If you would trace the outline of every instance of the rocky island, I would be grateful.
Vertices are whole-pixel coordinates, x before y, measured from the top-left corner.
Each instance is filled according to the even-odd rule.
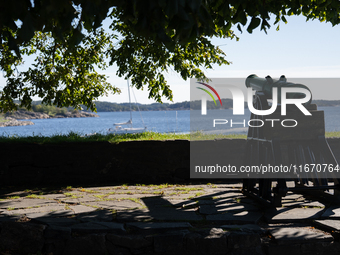
[[[18,126],[34,125],[34,123],[30,121],[23,121],[17,120],[13,118],[9,117],[4,117],[6,118],[0,118],[0,127]]]
[[[34,123],[30,121],[23,121],[21,120],[38,119],[63,118],[72,118],[93,117],[100,117],[96,114],[83,111],[79,111],[75,110],[71,111],[67,111],[66,109],[62,109],[58,110],[45,112],[45,111],[38,112],[36,111],[29,111],[21,109],[20,110],[13,112],[6,113],[1,116],[0,117],[0,127],[17,126],[35,125],[34,124]],[[60,108],[55,108],[58,109]]]

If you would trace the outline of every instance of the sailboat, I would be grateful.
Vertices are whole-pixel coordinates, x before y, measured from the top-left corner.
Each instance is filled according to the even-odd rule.
[[[145,126],[144,121],[141,114],[138,104],[137,103],[138,110],[140,114],[142,122],[144,127],[136,127],[138,128],[133,127],[132,116],[131,102],[130,89],[129,80],[127,80],[128,92],[129,98],[130,114],[130,118],[127,122],[119,123],[114,123],[115,128],[110,128],[108,131],[108,133],[118,133],[116,134],[123,133],[141,133],[145,131],[146,131],[147,127]]]

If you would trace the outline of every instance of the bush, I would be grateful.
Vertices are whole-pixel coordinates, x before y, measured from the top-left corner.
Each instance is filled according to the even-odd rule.
[[[67,115],[65,114],[69,111],[65,108],[56,108],[56,114],[59,115]]]
[[[40,112],[45,113],[51,116],[60,115],[66,115],[68,111],[67,108],[59,108],[55,106],[48,105],[44,105],[40,104],[41,105],[32,105],[32,110],[35,112]]]

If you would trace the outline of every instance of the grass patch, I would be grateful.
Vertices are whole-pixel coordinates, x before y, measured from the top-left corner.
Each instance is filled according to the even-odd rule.
[[[76,199],[77,198],[83,198],[83,196],[74,194],[75,193],[63,193],[63,195],[64,195],[68,198]]]
[[[0,123],[4,123],[9,121],[7,118],[6,120],[2,114],[0,116]]]
[[[102,194],[104,195],[93,195],[94,197],[102,199],[108,196],[107,194]]]
[[[189,140],[204,140],[227,139],[246,139],[248,135],[242,134],[230,134],[226,135],[218,134],[204,134],[199,131],[188,134],[163,133],[151,132],[147,132],[135,134],[96,134],[87,136],[83,134],[72,132],[68,134],[57,134],[50,137],[46,137],[41,135],[38,135],[23,137],[17,135],[5,136],[0,136],[0,143],[31,143],[42,144],[70,142],[105,142],[116,143],[130,141],[157,140],[174,140],[178,139]],[[336,132],[326,132],[325,137],[340,137],[340,131]],[[65,189],[70,190],[74,189],[73,187],[69,186]],[[162,184],[166,187],[168,185]],[[0,120],[1,123],[1,117]]]
[[[194,195],[197,196],[195,197],[202,196],[206,193],[202,192],[198,192]]]
[[[194,191],[203,190],[203,188],[199,188],[187,187],[178,187],[176,188],[175,189],[175,190],[180,191]]]
[[[176,192],[171,192],[173,193],[169,193],[168,196],[178,195],[180,193]]]
[[[112,198],[105,198],[107,197],[103,198],[95,201],[114,201],[114,199]]]
[[[170,140],[183,139],[190,140],[190,134],[159,133],[155,132],[147,132],[135,134],[102,134],[86,135],[74,132],[70,132],[69,134],[57,134],[50,137],[46,137],[41,135],[38,135],[23,137],[15,135],[7,136],[0,136],[0,143],[28,143],[47,144],[51,143],[72,142],[105,142],[116,143],[129,141],[142,140]]]
[[[247,137],[247,135],[243,134],[230,134],[226,135],[220,134],[205,134],[200,131],[196,131],[198,132],[191,133],[190,136],[190,140],[207,140],[224,139],[246,139]]]
[[[329,137],[340,137],[340,131],[336,132],[326,132],[326,135],[324,135],[328,138]]]
[[[153,185],[149,185],[149,187],[152,187],[154,189],[160,189],[171,188],[175,186],[176,185],[165,183],[167,184]]]
[[[97,191],[91,190],[89,189],[85,189],[83,188],[78,191],[89,193],[100,193]]]
[[[19,199],[21,197],[19,196],[11,196],[9,197],[4,198],[6,199]]]
[[[31,195],[27,195],[26,198],[39,199],[45,199],[45,197],[34,194],[29,194]]]
[[[233,199],[238,203],[242,202],[241,201],[241,200],[242,199],[238,198]]]
[[[151,194],[159,195],[163,196],[164,195],[164,191],[156,191]]]
[[[117,200],[120,200],[118,201],[123,200],[129,200],[140,204],[143,205],[141,201],[139,200],[141,199],[135,198],[121,198]]]
[[[122,194],[133,195],[134,193],[130,191],[125,191],[121,192],[114,193],[117,194]]]

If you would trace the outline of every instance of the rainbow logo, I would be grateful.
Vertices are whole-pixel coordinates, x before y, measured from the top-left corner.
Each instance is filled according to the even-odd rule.
[[[221,105],[222,107],[222,102],[219,95],[215,89],[211,86],[207,84],[200,82],[198,82],[198,83],[207,87],[212,91],[214,92],[214,93],[218,98]],[[197,87],[197,88],[202,90],[206,92],[206,93],[210,95],[213,100],[215,104],[216,105],[217,105],[216,101],[211,93],[207,90],[203,88],[199,87]]]

